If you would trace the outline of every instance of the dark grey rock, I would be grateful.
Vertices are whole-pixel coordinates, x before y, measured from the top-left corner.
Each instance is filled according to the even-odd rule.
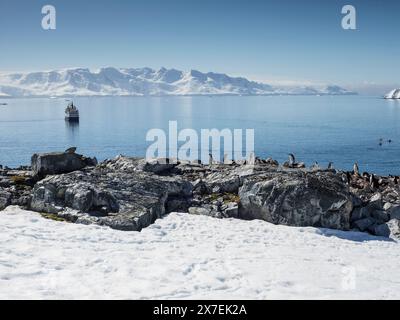
[[[354,227],[355,227],[361,231],[363,232],[367,230],[367,229],[375,224],[376,224],[376,220],[372,218],[368,217],[370,218],[365,218],[361,220],[354,222]]]
[[[360,220],[367,217],[363,216],[362,208],[357,207],[356,209],[355,207],[351,214],[350,222],[352,223],[356,221]]]
[[[387,222],[390,220],[390,216],[386,211],[382,210],[375,210],[374,212],[373,210],[371,217],[375,219],[377,222],[379,224]]]
[[[383,210],[383,201],[382,194],[378,193],[377,193],[370,198],[368,206],[370,208],[372,208],[376,210]]]
[[[48,175],[67,173],[83,169],[87,166],[93,166],[97,164],[97,159],[91,159],[75,153],[56,152],[52,153],[34,154],[31,159],[31,163],[34,174],[40,177],[44,177]]]
[[[400,221],[400,205],[393,205],[395,206],[391,206],[387,211],[389,214],[391,219],[399,219]]]
[[[310,173],[297,171],[295,172],[280,172],[279,175],[271,175],[259,176],[253,179],[248,179],[241,188],[239,192],[240,200],[239,217],[243,219],[261,219],[276,224],[281,224],[293,226],[311,226],[345,230],[350,229],[350,214],[353,208],[351,196],[346,185],[344,184],[339,176],[329,172],[322,172]]]
[[[378,225],[380,226],[375,227],[374,231],[375,235],[384,237],[388,237],[396,239],[400,239],[400,220],[396,219],[393,219],[388,222],[384,224]]]
[[[352,198],[353,207],[361,207],[363,205],[363,201],[356,195],[352,195],[351,199]]]
[[[223,216],[229,218],[239,218],[239,208],[237,203],[232,202],[227,204],[226,203],[226,208],[224,208],[223,212]]]
[[[0,189],[0,211],[5,209],[7,206],[11,205],[12,195],[12,194],[6,191],[4,191]]]
[[[155,159],[149,160],[143,159],[138,162],[137,169],[140,170],[147,172],[151,172],[153,173],[160,174],[165,173],[170,171],[177,166],[177,162],[173,160],[167,159]]]

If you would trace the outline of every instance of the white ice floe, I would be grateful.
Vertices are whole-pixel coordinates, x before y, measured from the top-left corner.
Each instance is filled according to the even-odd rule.
[[[385,99],[400,99],[400,89],[395,89],[389,92],[389,93],[385,95]]]
[[[43,219],[39,214],[20,210],[14,206],[0,213],[0,299],[80,299],[85,298],[120,299],[214,299],[305,299],[309,298],[326,299],[400,299],[400,243],[386,239],[373,237],[361,233],[277,226],[261,221],[219,220],[207,217],[173,213],[139,233],[135,232],[122,232],[96,226],[77,225]]]

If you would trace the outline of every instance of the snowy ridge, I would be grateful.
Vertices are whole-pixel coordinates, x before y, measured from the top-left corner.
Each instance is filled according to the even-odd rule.
[[[95,71],[83,68],[78,68],[44,72],[4,74],[0,75],[0,96],[7,97],[23,97],[36,96],[51,97],[74,96],[153,96],[176,95],[347,95],[355,93],[337,86],[299,86],[295,87],[273,86],[258,82],[250,81],[241,77],[232,77],[222,74],[210,72],[204,73],[194,70],[187,72],[171,69],[162,68],[158,70],[147,68],[120,68],[108,67]]]
[[[0,299],[399,299],[400,267],[400,256],[399,243],[357,232],[345,232],[322,229],[279,226],[256,220],[252,221],[221,219],[177,213],[171,214],[140,232],[121,232],[104,227],[72,224],[43,219],[39,214],[20,210],[16,207],[8,207],[0,216]]]

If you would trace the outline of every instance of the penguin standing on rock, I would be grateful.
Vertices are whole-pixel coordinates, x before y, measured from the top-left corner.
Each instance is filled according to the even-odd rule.
[[[212,165],[214,162],[212,154],[210,152],[209,157],[209,165]]]
[[[329,170],[334,170],[334,167],[333,162],[329,162],[328,167]]]
[[[379,184],[376,178],[375,178],[374,174],[371,174],[370,176],[370,180],[369,182],[370,186],[373,190],[379,188]]]
[[[356,162],[353,167],[353,173],[355,176],[359,176],[359,170],[358,163]]]
[[[289,156],[289,166],[293,167],[295,165],[296,159],[295,161],[295,157],[294,155],[290,153]]]
[[[318,162],[316,162],[311,166],[311,170],[315,171],[320,170],[320,167]]]

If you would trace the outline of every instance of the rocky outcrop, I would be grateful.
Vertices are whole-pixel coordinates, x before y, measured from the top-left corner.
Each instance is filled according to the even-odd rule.
[[[0,210],[4,209],[10,205],[17,205],[23,208],[28,209],[30,205],[30,201],[32,196],[32,188],[36,180],[35,180],[31,171],[26,167],[21,167],[17,169],[11,169],[7,168],[3,169],[0,169]]]
[[[11,204],[12,194],[4,190],[1,190],[0,193],[0,211],[3,210]]]
[[[31,160],[31,164],[34,174],[40,177],[44,177],[47,175],[59,174],[71,172],[85,168],[87,166],[93,166],[97,164],[97,160],[85,157],[74,152],[55,152],[53,153],[34,154]]]
[[[43,213],[52,214],[75,223],[104,225],[119,230],[139,231],[167,213],[177,211],[197,215],[205,215],[217,218],[261,219],[271,223],[292,226],[309,226],[345,230],[358,230],[380,236],[400,238],[398,227],[400,218],[400,177],[382,177],[356,172],[341,172],[331,169],[314,168],[308,170],[302,165],[279,165],[275,160],[255,158],[255,163],[250,165],[245,161],[238,163],[202,165],[198,162],[174,161],[167,159],[146,160],[121,156],[97,164],[96,160],[75,154],[75,147],[63,153],[40,154],[32,156],[32,168],[21,167],[15,170],[0,168],[0,211],[9,205],[17,205]]]
[[[56,214],[61,217],[77,223],[105,225],[115,229],[130,231],[139,231],[151,224],[157,219],[162,217],[166,212],[169,200],[185,199],[191,197],[192,185],[179,177],[169,177],[157,176],[152,173],[142,171],[141,160],[130,158],[119,157],[101,164],[97,167],[84,169],[67,174],[49,176],[36,184],[34,188],[31,209],[36,211]]]

